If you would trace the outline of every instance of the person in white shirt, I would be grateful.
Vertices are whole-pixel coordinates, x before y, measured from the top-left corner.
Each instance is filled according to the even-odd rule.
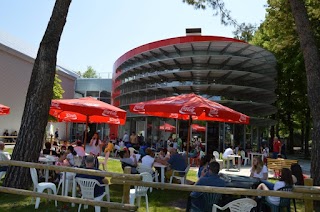
[[[8,161],[9,159],[5,153],[3,152],[5,148],[5,144],[1,141],[0,142],[0,161]],[[0,166],[0,171],[7,171],[8,167],[9,166]]]
[[[153,164],[155,160],[153,151],[149,148],[148,147],[145,151],[146,155],[141,159],[142,163],[140,163],[144,166],[151,168],[153,167]]]
[[[228,159],[226,158],[230,155],[233,155],[234,154],[233,149],[229,147],[230,148],[227,148],[224,152],[222,156],[223,159]]]
[[[226,160],[226,158],[227,160],[229,155],[234,155],[234,153],[233,149],[229,147],[230,148],[227,148],[224,152],[222,156],[222,158]],[[232,162],[233,160],[233,166],[235,166],[235,160],[233,157]]]
[[[268,170],[266,166],[264,165],[262,160],[261,157],[254,157],[253,160],[253,165],[250,171],[250,177],[259,178],[261,180],[267,180],[268,178]]]
[[[273,190],[275,191],[286,186],[292,186],[293,184],[292,175],[291,170],[287,168],[283,168],[281,171],[281,177],[279,181],[274,184],[273,189],[271,189],[263,183],[262,183],[256,188],[259,190]],[[280,197],[268,196],[266,197],[266,201],[274,205],[278,206],[280,203]]]
[[[125,144],[128,143],[129,143],[130,139],[129,141],[129,136],[126,131],[123,136],[123,139],[122,139]]]
[[[83,157],[85,156],[85,151],[82,145],[82,142],[81,141],[77,141],[77,146],[74,147],[74,151],[76,152],[78,156]]]

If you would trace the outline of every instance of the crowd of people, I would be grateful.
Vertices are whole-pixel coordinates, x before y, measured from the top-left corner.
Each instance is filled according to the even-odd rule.
[[[152,146],[147,146],[141,138],[142,135],[137,136],[133,131],[130,136],[126,132],[122,139],[118,139],[112,134],[105,144],[101,141],[98,133],[94,133],[88,145],[91,147],[89,155],[86,155],[85,150],[81,141],[76,141],[73,143],[64,142],[58,146],[55,142],[53,146],[50,142],[46,142],[45,147],[42,151],[42,155],[49,155],[59,157],[55,164],[57,166],[67,166],[71,167],[76,166],[75,161],[75,157],[80,157],[82,160],[80,167],[90,169],[99,170],[99,163],[97,157],[104,153],[105,159],[103,165],[103,169],[107,169],[107,162],[111,153],[115,151],[117,145],[122,167],[130,166],[132,174],[139,174],[139,167],[145,167],[152,171],[153,175],[162,171],[153,165],[157,163],[167,166],[164,173],[166,182],[168,182],[174,171],[184,171],[188,166],[182,140],[178,138],[174,139],[170,137],[165,141],[161,141],[158,145]],[[274,181],[269,181],[268,168],[265,161],[258,156],[253,158],[252,165],[249,177],[258,179],[260,184],[256,185],[256,189],[263,190],[278,190],[286,186],[299,185],[303,185],[305,176],[302,172],[300,164],[292,164],[290,169],[282,168],[280,179],[274,183]],[[199,180],[194,184],[197,186],[209,186],[226,187],[226,181],[219,176],[220,165],[214,156],[210,154],[206,155],[202,149],[201,142],[194,140],[190,146],[191,150],[188,157],[200,157],[200,164],[197,175]],[[191,192],[188,202],[187,208],[194,204],[198,209],[204,206],[203,192]],[[283,145],[279,139],[275,137],[273,143],[273,149],[272,156],[277,158],[283,154]],[[231,154],[239,154],[242,149],[239,144],[234,150],[230,147],[225,149],[221,158],[226,158]],[[271,204],[279,205],[280,197],[274,197],[270,196],[263,199]],[[75,175],[78,177],[97,179],[101,183],[108,183],[107,179],[100,177],[85,175]],[[0,141],[0,160],[9,160],[3,152],[5,144]],[[269,149],[265,143],[261,148],[261,153],[267,158],[270,153]],[[95,197],[103,192],[102,187],[95,190]],[[61,173],[56,172],[56,183],[61,179]],[[70,178],[76,176],[72,173],[67,173],[65,177]],[[7,167],[1,166],[0,171],[6,171]],[[254,198],[259,202],[260,198]]]

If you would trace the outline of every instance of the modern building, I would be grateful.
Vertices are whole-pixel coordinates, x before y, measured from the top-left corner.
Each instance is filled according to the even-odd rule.
[[[217,102],[250,116],[250,126],[211,122],[205,123],[207,129],[205,135],[200,135],[207,143],[210,149],[221,149],[227,145],[235,145],[239,142],[243,145],[258,145],[264,135],[265,127],[273,125],[275,121],[265,118],[277,112],[273,104],[277,98],[274,92],[276,85],[275,81],[276,73],[276,60],[273,54],[263,48],[249,44],[243,41],[230,38],[214,36],[203,36],[191,29],[192,33],[185,36],[166,39],[157,41],[140,46],[129,51],[123,55],[115,62],[113,70],[113,87],[112,100],[114,105],[127,110],[130,103],[134,103],[192,92]],[[126,125],[120,128],[120,135],[126,130],[141,133],[150,141],[165,139],[167,135],[158,130],[160,125],[165,121],[178,126],[178,133],[180,137],[186,137],[186,123],[182,121],[168,120],[161,118],[131,114],[128,112]]]
[[[0,32],[0,103],[10,107],[10,115],[0,116],[0,132],[2,136],[3,131],[7,129],[10,133],[15,130],[19,131],[20,126],[25,104],[26,96],[33,66],[37,51],[29,47],[24,43],[18,40],[12,36],[2,32]],[[75,73],[59,65],[57,67],[57,73],[62,82],[61,85],[64,90],[63,98],[74,98],[75,84],[76,80],[79,76]],[[64,137],[65,128],[64,123],[55,123],[56,127],[61,128],[60,132],[60,136]]]

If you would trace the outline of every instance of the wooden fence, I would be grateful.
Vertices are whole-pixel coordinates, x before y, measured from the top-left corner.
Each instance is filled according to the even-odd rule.
[[[45,198],[64,202],[79,203],[90,205],[98,205],[104,207],[129,211],[134,211],[138,208],[132,205],[129,205],[129,198],[130,186],[144,186],[164,189],[184,191],[191,191],[226,194],[250,196],[273,196],[296,199],[303,199],[305,202],[305,211],[313,211],[313,201],[320,201],[320,187],[312,186],[294,186],[293,192],[273,191],[269,191],[250,189],[232,188],[204,186],[185,185],[164,183],[146,182],[142,182],[140,175],[135,175],[129,174],[131,171],[130,167],[125,167],[124,174],[91,170],[85,169],[50,165],[10,160],[12,161],[0,161],[0,165],[18,166],[22,167],[53,170],[63,172],[70,172],[106,177],[110,177],[113,184],[123,184],[123,203],[112,203],[100,201],[85,200],[77,198],[54,195],[44,194],[18,189],[0,187],[0,192],[18,194]],[[306,179],[306,185],[312,185],[312,179]]]

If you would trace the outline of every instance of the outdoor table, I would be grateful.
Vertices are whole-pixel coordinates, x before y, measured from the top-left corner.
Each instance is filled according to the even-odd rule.
[[[164,165],[158,162],[154,162],[153,166],[156,167],[161,168],[161,183],[164,183],[165,179],[165,169],[167,166],[168,165]]]
[[[58,158],[54,156],[48,156],[50,155],[43,157],[39,157],[39,162],[42,163],[49,165],[53,165],[58,159]],[[49,170],[47,169],[45,169],[45,182],[48,182],[49,174]]]
[[[226,181],[226,187],[242,188],[251,189],[253,188],[253,190],[256,184],[256,186],[260,183],[260,179],[244,176],[231,175],[227,175],[228,179],[228,181]]]
[[[251,161],[251,165],[253,165],[253,157],[256,156],[261,156],[262,161],[264,161],[264,154],[257,152],[249,152],[248,154],[250,158]]]
[[[238,168],[235,170],[240,171],[241,165],[241,156],[237,155],[228,155],[227,157],[228,159],[232,159],[234,162],[236,157],[238,160]],[[227,168],[228,172],[230,170],[229,166],[230,168],[230,160],[227,160]]]

